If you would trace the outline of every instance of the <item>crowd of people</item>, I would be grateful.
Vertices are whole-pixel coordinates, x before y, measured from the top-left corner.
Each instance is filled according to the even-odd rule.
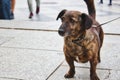
[[[8,0],[4,1],[6,0],[1,0],[0,3],[0,13],[1,11],[0,15],[0,19],[14,19],[14,12],[15,8],[16,0]],[[32,1],[34,0],[27,0],[28,3],[29,13],[30,11],[29,15],[30,20],[33,16],[33,2]],[[40,10],[40,0],[35,0],[36,2],[36,14],[39,14]]]
[[[29,16],[30,20],[32,18],[34,14],[33,13],[33,2],[32,1],[34,0],[27,0],[28,3],[29,13],[30,11]],[[9,11],[11,11],[10,15],[10,19],[14,19],[14,12],[16,0],[11,0],[10,3],[11,10]],[[39,14],[40,10],[40,0],[35,0],[36,2],[36,14]],[[112,5],[112,0],[109,0],[109,5]],[[103,3],[103,0],[100,0],[100,3]]]
[[[31,18],[33,17],[33,4],[32,0],[27,0],[28,3],[29,13],[30,11],[29,18]],[[14,19],[14,12],[15,4],[15,0],[11,0],[11,17],[12,15]],[[36,2],[36,14],[39,14],[40,8],[40,0],[35,0]]]

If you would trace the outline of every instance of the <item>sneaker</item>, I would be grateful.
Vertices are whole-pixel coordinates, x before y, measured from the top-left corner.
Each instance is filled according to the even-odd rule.
[[[40,13],[39,12],[39,7],[36,7],[36,14]]]
[[[111,6],[113,4],[109,3],[108,6]]]
[[[33,13],[31,12],[29,16],[30,20],[33,16]]]
[[[14,19],[14,14],[15,13],[11,12],[10,19]]]

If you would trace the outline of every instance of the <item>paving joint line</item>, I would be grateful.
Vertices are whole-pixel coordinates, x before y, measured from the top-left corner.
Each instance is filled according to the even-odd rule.
[[[39,50],[46,51],[50,51],[61,52],[62,53],[64,51],[56,50],[44,49],[38,49],[32,48],[28,48],[16,47],[12,47],[0,46],[2,48],[12,48],[17,49],[21,49],[34,50]]]
[[[58,30],[46,29],[37,29],[25,28],[17,28],[5,27],[0,27],[0,29],[7,29],[14,30],[18,30],[31,31],[39,31],[52,32],[58,32]],[[106,35],[115,35],[120,36],[120,33],[103,33]]]
[[[80,66],[76,66],[74,67],[79,68],[90,69],[90,67],[86,67]],[[95,69],[102,70],[112,70],[114,69],[102,68],[97,68]],[[68,66],[66,65],[61,65],[64,66]]]
[[[8,29],[15,30],[19,30],[32,31],[41,31],[54,32],[58,32],[58,30],[54,30],[46,29],[37,29],[25,28],[17,28],[5,27],[0,27],[0,29]]]
[[[63,60],[57,67],[45,80],[48,80],[57,70],[61,67],[65,60]]]
[[[20,80],[25,80],[23,79],[16,78],[8,77],[0,77],[0,78],[5,79],[9,79]]]

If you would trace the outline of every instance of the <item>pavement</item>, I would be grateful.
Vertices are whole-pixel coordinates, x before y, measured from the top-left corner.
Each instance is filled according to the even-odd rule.
[[[63,9],[74,10],[78,10],[85,13],[88,13],[86,5],[83,0],[41,0],[41,5],[40,12],[39,16],[34,13],[33,19],[28,19],[29,13],[28,8],[27,1],[23,0],[16,0],[15,16],[15,20],[0,20],[0,80],[90,80],[89,75],[89,63],[81,64],[83,63],[75,63],[76,69],[76,73],[74,78],[69,79],[65,79],[64,76],[68,69],[68,66],[64,58],[63,47],[63,38],[59,36],[57,32],[53,31],[58,29],[61,23],[60,20],[56,21],[56,18],[59,12]],[[105,37],[104,42],[101,53],[101,58],[102,62],[97,66],[97,73],[100,79],[101,80],[120,80],[120,27],[120,19],[119,19],[112,22],[102,26],[105,33]],[[112,6],[108,6],[108,0],[104,1],[104,4],[100,4],[98,0],[95,0],[96,9],[97,15],[96,15],[98,22],[103,23],[116,18],[120,17],[120,0],[113,0],[113,2]],[[35,13],[35,3],[33,0],[34,6],[34,11]]]

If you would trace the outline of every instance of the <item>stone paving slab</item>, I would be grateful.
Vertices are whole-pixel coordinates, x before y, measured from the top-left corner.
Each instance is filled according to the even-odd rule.
[[[76,67],[76,73],[74,77],[75,78],[65,79],[64,76],[68,69],[68,66],[62,66],[47,80],[90,80],[89,75],[90,75],[89,68],[81,68],[83,67],[79,68],[81,67]],[[109,71],[107,70],[98,70],[97,68],[97,73],[100,79],[101,80],[106,80],[109,74]],[[117,74],[117,78],[119,75],[120,74]],[[109,80],[112,80],[112,79],[109,78]],[[119,79],[114,79],[114,80],[118,80]]]
[[[0,36],[2,37],[9,38],[13,38],[20,35],[21,33],[22,35],[22,31],[16,30],[12,30],[6,29],[8,30],[4,29],[0,29]]]
[[[116,70],[111,70],[109,74],[111,74],[107,77],[110,77],[104,80],[120,80],[120,71]]]
[[[21,31],[21,34],[18,36],[17,36],[13,39],[8,42],[7,42],[0,46],[4,47],[8,47],[23,48],[38,49],[49,50],[53,50],[60,51],[60,53],[63,49],[63,38],[58,35],[58,33],[52,32],[44,32],[38,31],[40,32],[36,31]]]
[[[8,79],[13,80],[44,80],[53,72],[55,68],[57,68],[58,65],[60,65],[60,63],[64,60],[62,55],[61,55],[58,53],[54,51],[46,51],[36,50],[22,49],[8,48],[4,48],[0,47],[0,80]]]
[[[43,21],[45,22],[31,21],[15,21],[17,20],[13,21],[7,21],[1,20],[0,23],[1,21],[0,25],[0,29],[5,28],[12,28],[10,29],[15,28],[21,28],[25,29],[23,28],[28,29],[45,29],[54,30],[58,30],[59,27],[61,23],[60,21],[54,21],[56,20],[52,21],[52,20],[48,22]],[[50,19],[45,19],[48,20]],[[6,25],[6,23],[7,23],[7,24]]]
[[[16,80],[14,79],[10,79],[4,78],[6,79],[0,78],[0,80]]]
[[[6,37],[0,36],[0,45],[1,45],[8,41],[12,39],[12,37]]]

